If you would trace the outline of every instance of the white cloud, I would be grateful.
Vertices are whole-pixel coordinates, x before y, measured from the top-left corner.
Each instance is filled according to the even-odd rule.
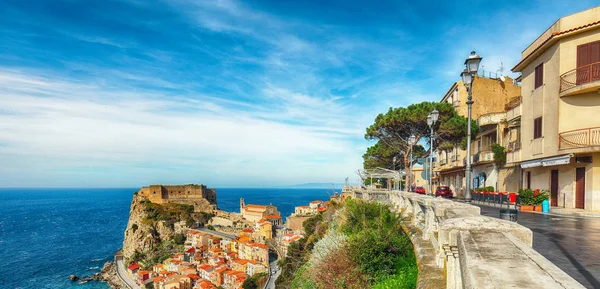
[[[59,80],[54,80],[27,72],[20,73],[1,71],[0,79],[0,162],[6,165],[0,171],[6,179],[0,179],[2,185],[25,185],[20,178],[9,179],[25,169],[32,184],[45,185],[38,182],[48,175],[70,176],[63,172],[82,167],[99,170],[114,168],[114,173],[103,173],[109,175],[132,174],[142,181],[151,181],[137,175],[147,170],[135,172],[135,168],[155,166],[151,171],[167,171],[171,168],[178,168],[172,172],[186,176],[187,172],[195,172],[195,179],[187,181],[204,181],[203,176],[213,176],[218,184],[226,185],[229,177],[234,176],[238,179],[228,183],[234,185],[245,184],[244,177],[252,178],[252,183],[264,183],[270,179],[281,185],[286,181],[298,181],[301,173],[313,179],[342,179],[360,164],[360,154],[356,153],[351,140],[356,135],[339,127],[328,126],[327,115],[321,118],[323,126],[288,124],[282,119],[270,120],[277,113],[265,108],[262,112],[239,110],[223,105],[210,98],[193,100],[151,97],[145,97],[145,92],[104,90],[100,87]],[[297,115],[305,116],[305,109],[328,108],[333,104],[327,101],[320,103],[311,98],[297,94],[288,101],[297,107]],[[62,185],[84,185],[76,179],[55,180]],[[329,136],[329,131],[335,131],[337,136]],[[320,123],[316,115],[313,123]],[[290,114],[290,119],[299,116]],[[283,91],[291,96],[295,93]],[[264,111],[267,119],[261,117]],[[168,172],[165,178],[172,178]]]

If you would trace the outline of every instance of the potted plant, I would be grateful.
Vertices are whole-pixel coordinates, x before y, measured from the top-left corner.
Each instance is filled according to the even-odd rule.
[[[533,195],[533,191],[530,189],[519,189],[518,193],[521,203],[520,210],[525,211],[533,211],[534,209]]]
[[[519,189],[519,197],[521,201],[521,205],[520,210],[525,211],[542,211],[542,202],[549,199],[549,194],[547,190],[541,190],[537,189],[533,190],[529,189]]]

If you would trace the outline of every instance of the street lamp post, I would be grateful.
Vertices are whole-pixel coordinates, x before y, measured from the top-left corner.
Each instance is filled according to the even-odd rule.
[[[468,109],[467,153],[466,165],[465,172],[466,184],[465,201],[470,203],[471,199],[471,122],[472,104],[474,103],[472,99],[472,92],[473,82],[482,58],[473,51],[472,51],[470,56],[465,60],[465,70],[461,74],[462,79],[465,86],[468,92],[468,99],[467,103]]]
[[[416,138],[414,134],[413,134],[409,137],[408,142],[410,146],[409,166],[409,181],[407,185],[408,188],[412,188],[412,181],[413,183],[412,174],[413,154],[413,146],[414,146],[416,142]]]
[[[391,180],[393,180],[392,183],[392,190],[395,190],[396,188],[396,184],[395,177]],[[395,155],[393,158],[393,171],[396,172],[395,167],[395,163],[397,159]]]
[[[433,195],[433,156],[434,152],[433,148],[434,130],[434,126],[437,121],[439,116],[439,112],[435,109],[428,115],[427,120],[427,124],[429,125],[431,133],[430,138],[430,158],[429,187],[429,194]]]

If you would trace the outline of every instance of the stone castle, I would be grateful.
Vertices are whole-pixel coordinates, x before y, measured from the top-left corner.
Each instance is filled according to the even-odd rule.
[[[141,189],[138,194],[147,198],[151,202],[159,204],[174,203],[194,205],[198,207],[202,210],[207,210],[210,206],[214,211],[217,207],[216,190],[214,189],[208,188],[204,185],[188,184],[190,185],[150,185]]]

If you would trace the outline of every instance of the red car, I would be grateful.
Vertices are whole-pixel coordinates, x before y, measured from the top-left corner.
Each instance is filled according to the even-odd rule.
[[[451,189],[447,186],[438,186],[436,189],[435,195],[438,196],[440,196],[446,198],[451,198],[453,197],[453,193]]]
[[[421,194],[426,194],[425,188],[421,186],[416,187],[413,191],[413,192]]]

